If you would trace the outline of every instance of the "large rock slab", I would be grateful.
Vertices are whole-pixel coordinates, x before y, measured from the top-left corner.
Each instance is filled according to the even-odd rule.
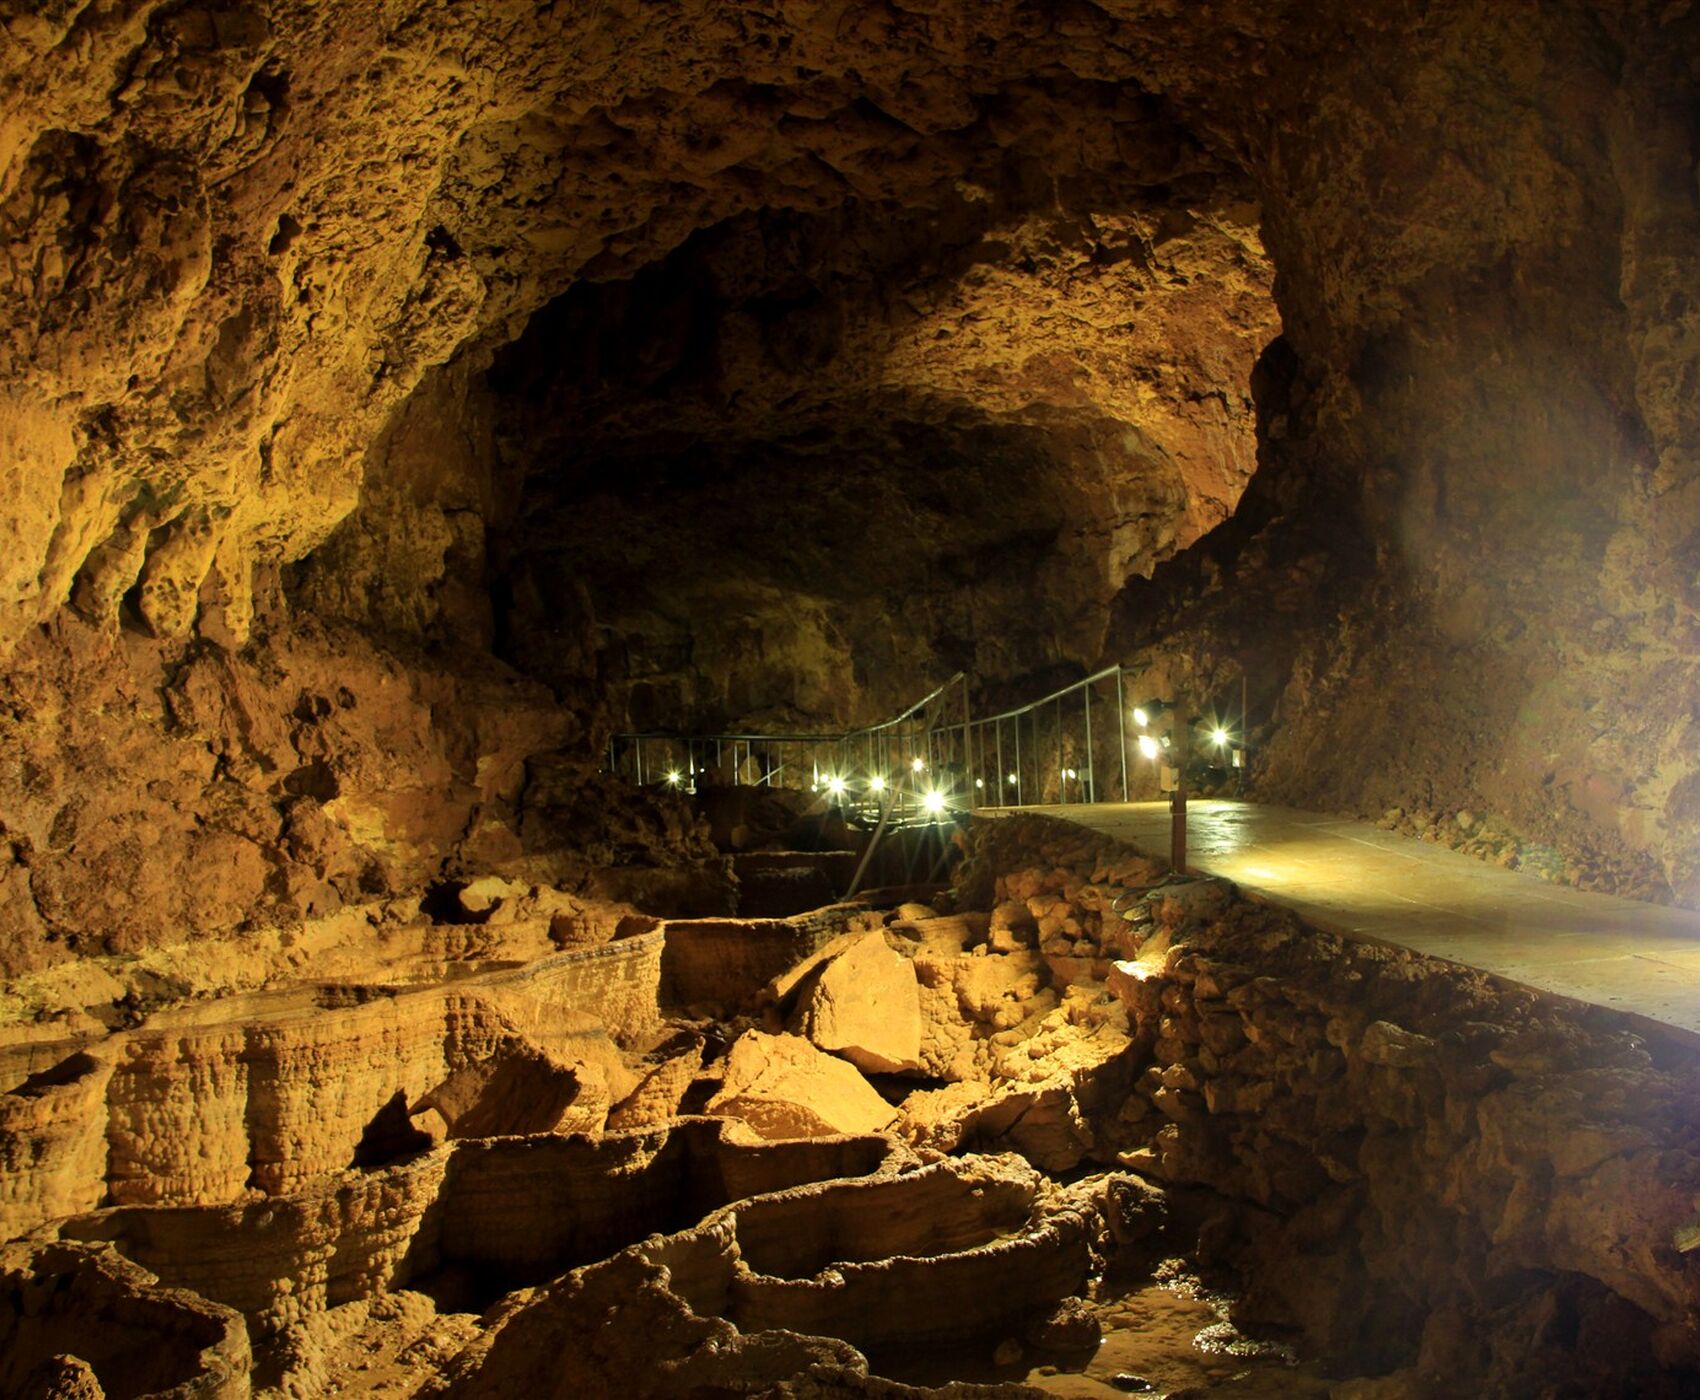
[[[723,1087],[707,1105],[707,1111],[741,1119],[764,1137],[773,1139],[881,1133],[897,1115],[853,1066],[820,1050],[803,1037],[748,1031],[730,1048]]]
[[[892,1073],[921,1069],[922,1024],[919,991],[912,962],[891,949],[881,934],[871,932],[852,939],[821,968],[810,989],[801,997],[793,1028],[819,1048],[840,1056],[868,1073]]]

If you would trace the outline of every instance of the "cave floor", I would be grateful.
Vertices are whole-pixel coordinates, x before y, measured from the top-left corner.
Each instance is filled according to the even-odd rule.
[[[1289,908],[1317,926],[1356,939],[1384,942],[1470,966],[1539,990],[1636,1016],[1692,1043],[1700,1041],[1700,914],[1558,886],[1365,823],[1275,806],[1226,800],[1195,800],[1188,804],[1188,852],[1191,869],[1232,880],[1243,890]],[[1159,858],[1169,854],[1170,820],[1167,801],[1026,808],[1107,833]]]

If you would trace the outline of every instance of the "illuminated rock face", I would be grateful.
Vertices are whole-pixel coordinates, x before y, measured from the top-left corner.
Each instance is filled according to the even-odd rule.
[[[108,16],[52,5],[11,21],[0,69],[0,293],[10,350],[0,397],[0,650],[11,655],[0,741],[48,774],[76,771],[83,740],[42,710],[36,677],[106,724],[112,762],[211,822],[178,830],[93,771],[71,782],[111,818],[76,822],[76,792],[41,809],[40,779],[4,793],[8,939],[160,938],[162,924],[109,910],[99,894],[151,861],[230,874],[170,918],[224,930],[281,901],[322,899],[402,846],[430,867],[461,848],[476,867],[519,839],[505,798],[425,814],[386,799],[396,770],[332,752],[250,772],[242,735],[293,706],[294,694],[185,736],[213,746],[196,773],[149,699],[201,643],[257,642],[287,670],[311,617],[350,621],[361,639],[327,647],[333,668],[373,644],[406,676],[490,649],[551,688],[566,712],[512,738],[534,752],[634,722],[741,719],[812,723],[874,714],[958,666],[1015,688],[1167,639],[1177,676],[1253,675],[1270,794],[1316,806],[1480,808],[1562,849],[1576,878],[1689,895],[1700,767],[1689,736],[1696,534],[1692,173],[1679,110],[1693,18],[1647,3],[1595,20],[1561,11],[1206,5],[840,7],[375,5],[355,25],[299,0],[225,10],[138,2]],[[411,682],[350,693],[424,736],[459,788],[495,770],[467,696],[430,697]],[[320,759],[332,767],[343,808],[286,834],[285,776]],[[54,676],[68,609],[106,639],[124,628],[159,640]],[[1261,459],[1247,517],[1150,587],[1141,579],[1233,512]],[[113,851],[107,835],[132,824],[160,839]],[[1251,385],[1262,355],[1263,427],[1254,435]]]
[[[1686,1112],[1684,1093],[1611,1036],[1572,1057],[1614,1057],[1599,1078],[1545,1086],[1526,1044],[1436,1070],[1417,1019],[1319,1020],[1313,1001],[1179,964],[1122,1002],[1070,990],[1122,952],[1090,886],[1012,870],[993,917],[915,909],[873,931],[913,979],[916,1013],[847,1028],[849,1004],[780,1007],[761,992],[844,927],[736,920],[732,871],[686,804],[596,776],[609,731],[652,724],[833,725],[877,717],[961,668],[996,702],[1113,659],[1150,662],[1150,685],[1204,702],[1249,682],[1261,796],[1495,837],[1493,850],[1552,876],[1700,904],[1700,407],[1693,140],[1700,14],[1656,0],[1602,7],[1132,0],[1079,4],[375,1],[352,18],[323,3],[51,2],[0,19],[0,1014],[8,1039],[0,1101],[0,1219],[14,1231],[73,1216],[146,1235],[157,1212],[258,1212],[311,1254],[405,1252],[396,1210],[435,1203],[438,1170],[503,1185],[526,1153],[482,1155],[480,1134],[636,1133],[659,1162],[669,1121],[712,1100],[823,1154],[798,1180],[848,1173],[834,1129],[891,1129],[922,1153],[982,1147],[1069,1172],[1138,1140],[1147,1166],[1285,1209],[1335,1171],[1358,1171],[1410,1237],[1375,1264],[1397,1273],[1435,1219],[1485,1259],[1484,1238],[1641,1308],[1671,1358],[1694,1300],[1663,1241],[1690,1237],[1688,1161],[1577,1116],[1622,1073]],[[67,1251],[5,1263],[205,1332],[220,1368],[227,1322]],[[458,930],[402,995],[384,947],[425,917]],[[596,1014],[633,1044],[589,1059],[559,1044],[590,991]],[[1422,1166],[1402,1135],[1452,1114],[1485,1126]],[[252,1026],[193,1006],[237,993],[272,999]],[[651,1046],[658,997],[694,1017]],[[1445,1174],[1466,1152],[1477,1195],[1457,1203]],[[442,1140],[405,1172],[384,1154]],[[1326,973],[1273,957],[1268,978]],[[680,916],[669,941],[634,915]],[[638,1258],[621,1283],[672,1267]],[[276,1218],[249,1191],[297,1203]]]

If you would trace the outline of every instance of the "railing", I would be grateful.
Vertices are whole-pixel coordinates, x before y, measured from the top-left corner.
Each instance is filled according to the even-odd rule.
[[[1101,786],[1104,800],[1131,801],[1129,751],[1130,718],[1127,703],[1124,665],[1115,665],[1027,704],[972,722],[970,739],[978,757],[973,778],[977,805],[1005,806],[1099,801]],[[1094,689],[1108,692],[1099,698],[1099,724],[1095,742],[1093,721]]]
[[[1182,738],[1160,719],[1172,703],[1132,693],[1131,686],[1145,678],[1148,668],[1117,664],[1026,704],[970,722],[971,746],[975,754],[973,785],[976,805],[997,807],[1138,800],[1171,791],[1180,768],[1204,758],[1205,767],[1243,774],[1246,759],[1244,678],[1237,720],[1229,721],[1213,710],[1199,717],[1203,732],[1196,734],[1188,723]]]
[[[686,736],[657,732],[615,734],[608,743],[608,770],[626,775],[638,784],[664,783],[689,792],[704,784],[790,787],[823,793],[841,807],[881,813],[895,806],[899,817],[909,810],[942,810],[933,804],[942,795],[950,806],[960,805],[954,776],[965,769],[969,747],[968,678],[960,672],[889,720],[843,733],[796,734],[732,732]]]
[[[626,733],[609,740],[608,767],[643,784],[665,782],[688,791],[703,783],[787,786],[817,792],[847,811],[900,819],[914,811],[1134,800],[1168,790],[1181,753],[1151,715],[1149,728],[1134,718],[1142,699],[1129,690],[1147,669],[1117,664],[1018,707],[977,719],[970,714],[968,679],[961,672],[893,718],[876,725],[839,734],[724,733],[684,737],[659,733]],[[1238,733],[1231,733],[1208,714],[1202,747],[1223,770],[1243,769],[1243,682]],[[1196,756],[1190,729],[1182,744],[1189,760]]]

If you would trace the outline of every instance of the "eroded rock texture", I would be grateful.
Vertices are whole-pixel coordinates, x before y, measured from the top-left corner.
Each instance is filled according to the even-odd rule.
[[[684,801],[597,774],[608,733],[632,726],[830,726],[875,719],[962,668],[981,708],[1120,659],[1204,705],[1247,685],[1260,795],[1471,836],[1494,859],[1649,897],[1700,901],[1700,565],[1695,12],[1687,3],[1068,3],[379,0],[354,10],[303,0],[0,3],[0,1139],[4,1227],[34,1235],[2,1260],[6,1328],[60,1296],[181,1334],[147,1383],[313,1390],[369,1352],[406,1389],[530,1383],[523,1339],[573,1327],[623,1289],[667,1346],[646,1359],[677,1389],[810,1371],[822,1394],[897,1394],[824,1319],[829,1291],[908,1286],[890,1259],[809,1258],[772,1289],[734,1257],[743,1198],[823,1183],[813,1201],[925,1198],[938,1158],[978,1150],[1025,1159],[958,1173],[1020,1188],[1007,1239],[956,1250],[969,1281],[1006,1242],[1068,1245],[1035,1305],[1068,1293],[1111,1216],[1031,1177],[1132,1167],[1223,1205],[1214,1236],[1256,1284],[1246,1305],[1331,1350],[1366,1332],[1405,1386],[1511,1385],[1519,1369],[1650,1386],[1692,1379],[1694,1176],[1686,1055],[1417,960],[1345,949],[1209,888],[1165,892],[1128,853],[1023,836],[960,901],[739,920],[737,872]],[[4,1382],[85,1390],[123,1365],[130,1334],[78,1362],[58,1321],[8,1358]],[[879,971],[878,1024],[827,947],[847,933]],[[651,1242],[638,1249],[595,1210],[627,1187]],[[550,1383],[596,1385],[632,1360],[619,1345]],[[657,1214],[691,1174],[716,1187]],[[1284,1285],[1271,1259],[1317,1263]]]

